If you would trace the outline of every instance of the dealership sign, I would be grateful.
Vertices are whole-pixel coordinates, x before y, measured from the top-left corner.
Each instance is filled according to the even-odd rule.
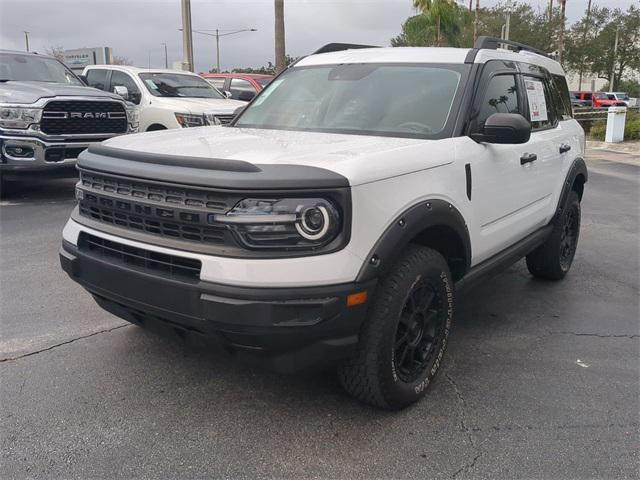
[[[75,71],[82,71],[87,65],[106,64],[112,64],[112,53],[110,47],[97,47],[95,48],[83,48],[63,51],[63,60],[65,64]]]

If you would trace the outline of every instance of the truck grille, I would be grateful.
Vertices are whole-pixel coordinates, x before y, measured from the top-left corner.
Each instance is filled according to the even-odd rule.
[[[123,244],[82,232],[79,237],[78,244],[79,250],[89,254],[94,257],[105,258],[136,269],[158,273],[171,278],[180,278],[192,280],[199,280],[201,268],[201,262],[194,259],[159,253]]]
[[[93,220],[130,230],[170,239],[201,243],[208,245],[237,245],[232,234],[226,226],[211,222],[212,213],[226,213],[243,197],[236,195],[224,196],[190,187],[186,188],[94,173],[81,170],[77,196],[80,214]]]
[[[128,125],[126,112],[122,104],[114,101],[57,100],[48,102],[44,108],[41,123],[41,131],[46,134],[64,135],[83,134],[117,134],[126,133]]]

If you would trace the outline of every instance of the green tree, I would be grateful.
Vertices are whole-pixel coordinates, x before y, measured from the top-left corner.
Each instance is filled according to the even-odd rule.
[[[456,21],[458,17],[457,12],[459,8],[455,0],[413,0],[414,7],[420,10],[424,15],[433,20],[435,24],[435,42],[436,46],[443,46],[443,29],[454,29],[458,26]]]
[[[391,39],[391,45],[396,47],[407,46],[438,46],[437,33],[437,18],[423,13],[408,18],[402,26],[401,31],[399,35]],[[440,46],[463,47],[471,46],[472,40],[470,27],[472,23],[472,14],[466,9],[454,4],[452,14],[450,21],[440,23]]]

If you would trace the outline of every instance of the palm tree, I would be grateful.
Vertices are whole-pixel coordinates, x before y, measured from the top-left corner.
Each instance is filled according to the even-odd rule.
[[[455,9],[457,6],[455,0],[414,0],[414,7],[422,11],[422,13],[435,19],[436,27],[436,46],[442,46],[441,23],[453,24],[455,20]]]
[[[480,4],[480,0],[476,0],[476,5],[474,19],[473,38],[474,44],[477,39],[478,33],[479,13]]]
[[[275,20],[275,63],[276,61],[275,69],[277,74],[284,70],[286,68],[285,47],[285,38],[284,15],[284,0],[274,0]]]
[[[560,21],[560,26],[558,38],[558,60],[561,64],[563,58],[564,48],[564,38],[565,22],[565,18],[566,0],[559,0],[561,8]]]

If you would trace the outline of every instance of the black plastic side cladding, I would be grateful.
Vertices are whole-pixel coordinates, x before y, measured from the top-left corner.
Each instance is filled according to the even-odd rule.
[[[567,175],[560,195],[556,212],[556,218],[563,213],[562,211],[569,193],[572,189],[574,183],[578,175],[583,175],[585,184],[588,180],[588,173],[585,161],[581,157],[577,157],[574,161]]]
[[[267,164],[253,164],[245,161],[161,154],[131,151],[102,146],[93,146],[81,153],[78,159],[78,167],[85,169],[154,181],[222,189],[244,189],[261,190],[345,188],[350,186],[347,178],[333,171],[317,167],[301,165]]]
[[[358,282],[368,281],[383,275],[391,268],[406,246],[422,232],[431,227],[447,227],[455,232],[462,242],[464,251],[464,265],[462,269],[466,272],[469,268],[471,256],[471,245],[467,226],[461,213],[447,201],[437,199],[425,201],[413,206],[396,219],[387,229],[373,247],[361,269],[356,280]]]

